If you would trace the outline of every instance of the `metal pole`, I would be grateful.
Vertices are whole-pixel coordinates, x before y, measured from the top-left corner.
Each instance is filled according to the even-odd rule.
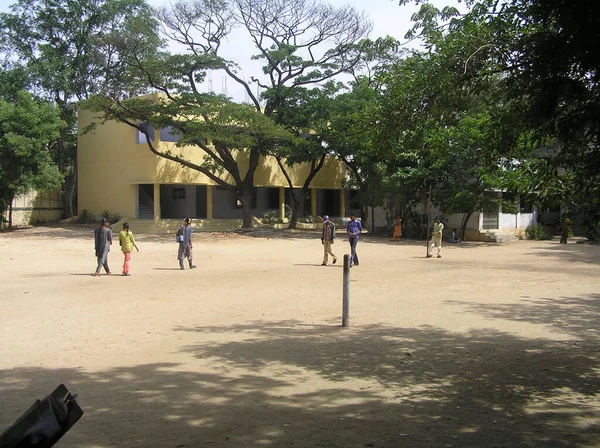
[[[430,184],[429,186],[427,202],[427,210],[428,218],[426,244],[426,255],[430,254],[429,253],[429,246],[430,242],[429,238],[431,230],[432,224],[432,188]]]
[[[350,255],[346,254],[344,255],[343,270],[343,298],[342,321],[342,327],[349,327],[349,299],[350,277]]]

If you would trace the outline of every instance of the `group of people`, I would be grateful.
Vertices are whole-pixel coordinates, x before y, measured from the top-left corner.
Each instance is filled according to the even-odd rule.
[[[322,265],[325,266],[328,264],[328,258],[330,254],[335,265],[337,258],[330,247],[334,244],[336,229],[335,225],[326,214],[323,218],[323,225],[321,239],[324,250],[324,255]],[[350,220],[347,224],[346,230],[348,235],[351,252],[350,262],[350,266],[358,266],[359,262],[356,249],[358,243],[359,235],[362,231],[362,226],[360,222],[356,220],[355,215],[350,215]],[[442,238],[444,226],[439,217],[436,217],[430,241],[428,245],[427,258],[433,257],[433,249],[437,247],[437,258],[441,258],[442,244]],[[400,241],[402,234],[402,219],[399,215],[394,222],[394,226],[393,235],[391,241],[394,242]],[[449,240],[454,243],[460,243],[462,242],[457,235],[456,229],[453,230]]]
[[[112,230],[110,229],[108,220],[103,218],[94,233],[95,249],[95,253],[97,260],[97,266],[94,275],[99,277],[102,267],[108,276],[111,273],[108,263],[108,255],[112,242]],[[184,260],[187,259],[190,269],[197,268],[193,263],[193,250],[192,235],[193,231],[190,218],[185,218],[184,224],[179,226],[176,235],[176,241],[178,244],[178,253],[177,258],[179,262],[180,270],[184,269]],[[132,232],[128,223],[123,223],[123,229],[119,234],[119,245],[124,256],[124,260],[122,272],[122,276],[129,276],[131,253],[134,248],[139,252],[139,249],[136,243]]]
[[[95,254],[97,258],[97,267],[94,275],[99,277],[102,267],[109,276],[111,273],[108,263],[108,255],[112,241],[112,230],[110,229],[108,219],[102,218],[99,228],[95,230],[94,234],[95,240]],[[132,232],[128,223],[123,223],[123,229],[119,235],[119,244],[124,255],[124,261],[122,275],[129,276],[129,269],[131,254],[134,248],[139,251]]]
[[[103,267],[107,275],[111,273],[108,263],[108,255],[112,241],[112,232],[107,219],[103,218],[98,229],[95,230],[95,254],[97,258],[97,267],[94,275],[98,277]],[[176,241],[178,245],[178,252],[177,257],[180,269],[184,271],[184,260],[187,260],[190,269],[197,268],[193,263],[193,248],[192,237],[193,229],[190,218],[185,218],[184,223],[178,229],[176,233]],[[326,214],[323,218],[323,225],[321,237],[324,253],[322,265],[326,266],[331,255],[333,264],[337,263],[337,257],[332,250],[336,235],[336,226]],[[123,229],[119,234],[119,244],[124,257],[122,276],[129,276],[131,253],[135,249],[140,252],[128,223],[123,223]],[[346,227],[350,248],[350,267],[359,266],[359,259],[357,253],[357,247],[360,234],[363,230],[361,222],[356,220],[356,216],[352,213]],[[441,258],[442,236],[444,225],[440,219],[436,217],[426,258],[432,258],[434,247],[437,247],[437,258]],[[394,223],[394,233],[391,241],[399,241],[402,235],[402,217],[397,217]],[[452,231],[451,242],[461,242],[456,235],[456,230]]]
[[[330,219],[328,215],[323,215],[323,225],[321,239],[324,249],[324,256],[322,264],[325,267],[328,263],[328,258],[330,254],[334,265],[337,261],[337,257],[332,251],[331,246],[334,244],[336,232],[336,226]],[[351,252],[350,257],[350,267],[357,266],[359,265],[359,261],[357,253],[357,247],[359,236],[363,229],[360,221],[357,221],[355,214],[350,214],[350,221],[347,223],[346,230],[349,240],[350,248]]]

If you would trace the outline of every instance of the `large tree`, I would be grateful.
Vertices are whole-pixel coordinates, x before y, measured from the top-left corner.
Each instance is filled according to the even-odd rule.
[[[107,85],[114,85],[116,81],[127,91],[131,91],[134,86],[131,79],[124,80],[123,50],[134,51],[138,54],[154,51],[159,42],[152,13],[145,0],[20,0],[11,7],[11,12],[0,14],[0,38],[2,54],[13,64],[20,64],[28,71],[30,90],[58,106],[63,124],[56,142],[52,147],[52,154],[65,180],[62,189],[66,215],[73,216],[75,209],[74,199],[76,192],[76,149],[77,131],[76,102],[99,92]]]
[[[181,54],[164,54],[159,58],[146,58],[136,55],[130,59],[132,70],[151,87],[164,94],[167,101],[158,107],[153,99],[123,102],[119,92],[105,92],[104,100],[95,105],[96,110],[104,110],[106,118],[121,119],[136,127],[133,118],[146,116],[149,122],[171,127],[182,136],[181,142],[197,147],[203,155],[204,163],[197,164],[149,146],[157,154],[203,174],[230,190],[242,204],[244,228],[252,225],[251,199],[255,172],[263,157],[288,145],[289,132],[294,129],[293,123],[288,126],[275,113],[290,101],[296,100],[298,90],[318,85],[352,68],[360,58],[352,49],[357,41],[366,36],[370,27],[363,16],[350,7],[335,8],[312,0],[234,0],[224,1],[199,0],[179,2],[168,8],[158,8],[157,15],[169,40],[187,51]],[[263,62],[261,73],[247,79],[240,74],[236,64],[222,57],[222,46],[234,27],[241,29],[256,49],[256,54],[248,57]],[[247,107],[234,104],[226,98],[200,92],[199,85],[209,70],[221,70],[234,82],[242,86],[255,113],[263,117],[251,116]],[[253,134],[252,140],[243,141],[228,137],[241,129]],[[242,110],[245,119],[263,123],[251,130],[249,121],[236,125],[237,116]],[[198,109],[209,105],[219,112],[198,114]],[[196,117],[205,124],[195,125],[183,117]],[[196,132],[198,125],[211,134],[202,136]],[[224,171],[233,180],[227,183],[220,175]],[[208,145],[198,137],[210,137],[212,145]],[[238,156],[241,152],[246,155],[243,162]]]
[[[0,97],[0,214],[9,209],[8,219],[9,227],[12,227],[12,203],[16,195],[27,192],[33,189],[44,190],[60,187],[62,177],[51,157],[50,144],[57,138],[62,124],[57,109],[46,102],[37,100],[25,91],[14,91],[9,85],[8,90],[2,89]]]
[[[490,193],[494,190],[520,190],[528,182],[522,178],[527,171],[521,168],[535,147],[535,134],[525,119],[523,99],[510,97],[501,63],[494,57],[496,49],[486,46],[492,32],[487,24],[477,15],[468,15],[441,25],[436,21],[459,13],[452,8],[439,11],[430,5],[424,5],[414,18],[422,32],[424,48],[401,60],[380,77],[385,86],[381,99],[381,122],[380,145],[389,149],[388,179],[422,192],[418,199],[422,199],[430,187],[433,191],[433,202],[446,213],[464,212],[463,233],[470,216],[476,210],[499,205]],[[503,208],[508,209],[514,204],[505,203]]]
[[[473,76],[484,77],[502,72],[505,91],[512,100],[520,103],[521,116],[520,124],[526,126],[537,136],[540,156],[547,157],[550,153],[541,154],[551,140],[551,156],[546,162],[536,165],[540,170],[533,191],[540,193],[539,201],[544,202],[547,198],[541,193],[555,190],[556,185],[564,185],[563,170],[569,174],[572,203],[568,210],[574,214],[579,213],[590,230],[600,226],[600,215],[597,210],[600,202],[597,186],[600,181],[600,123],[597,118],[600,113],[599,75],[600,59],[597,49],[600,37],[597,32],[600,21],[600,4],[592,0],[575,0],[568,2],[561,0],[510,0],[501,2],[490,0],[467,1],[471,10],[461,15],[455,10],[448,9],[441,11],[428,4],[423,5],[418,15],[415,31],[427,36],[441,35],[447,27],[463,27],[476,23],[483,32],[476,47],[463,46],[467,51],[463,64],[467,73],[474,67]],[[485,61],[486,65],[478,66],[475,61]]]

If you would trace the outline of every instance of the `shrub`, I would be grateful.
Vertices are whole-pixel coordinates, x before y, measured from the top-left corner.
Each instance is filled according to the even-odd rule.
[[[107,219],[110,224],[113,224],[121,220],[121,216],[117,214],[113,214],[110,210],[103,210],[101,214],[100,218],[104,218]]]
[[[265,224],[273,224],[277,222],[277,212],[275,211],[271,211],[269,212],[264,212],[263,214],[262,223]]]
[[[526,235],[527,239],[532,240],[551,240],[553,236],[551,229],[541,224],[531,226],[527,227],[526,231]]]
[[[85,224],[95,223],[96,219],[96,217],[87,209],[83,209],[79,211],[78,216],[78,220],[77,218],[78,223]]]

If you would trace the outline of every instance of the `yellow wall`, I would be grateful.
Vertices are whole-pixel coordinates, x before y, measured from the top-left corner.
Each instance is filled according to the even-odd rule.
[[[187,184],[212,185],[216,184],[205,175],[176,163],[152,154],[146,143],[136,144],[137,130],[125,124],[114,122],[108,122],[87,133],[79,135],[78,146],[78,202],[79,210],[87,209],[96,214],[106,210],[128,217],[135,216],[136,184]],[[255,187],[288,187],[288,184],[274,157],[263,158],[255,174]],[[326,159],[325,164],[311,184],[311,188],[340,188],[346,173],[344,168],[334,157]],[[155,133],[155,144],[159,151],[170,150],[174,156],[180,155],[190,162],[201,164],[205,153],[201,149],[194,147],[177,148],[173,142],[157,142],[159,135],[158,129]],[[309,172],[309,164],[301,164],[288,171],[295,187],[301,187]],[[83,110],[79,112],[79,129],[83,131],[95,118],[91,112]],[[247,153],[240,152],[238,159],[243,168],[247,167]],[[232,182],[230,176],[224,173],[221,178],[228,182]]]

